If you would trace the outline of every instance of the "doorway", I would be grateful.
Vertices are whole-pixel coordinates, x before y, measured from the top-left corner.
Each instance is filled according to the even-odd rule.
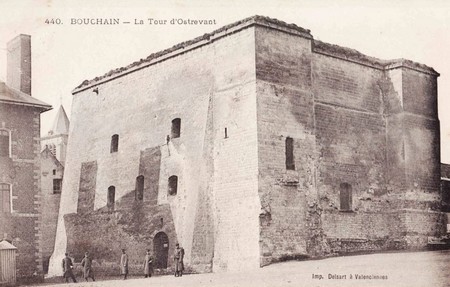
[[[169,242],[168,237],[164,232],[160,232],[155,235],[155,236],[153,240],[153,245],[155,261],[155,268],[163,269],[167,269],[167,265],[169,246]]]

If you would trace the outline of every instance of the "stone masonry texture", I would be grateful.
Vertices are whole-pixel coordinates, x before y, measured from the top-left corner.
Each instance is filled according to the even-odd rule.
[[[354,50],[316,41],[308,30],[270,18],[255,16],[230,25],[89,81],[85,81],[73,91],[72,113],[60,217],[53,259],[55,273],[65,250],[75,252],[76,262],[85,250],[90,250],[107,273],[116,267],[121,248],[126,247],[134,263],[147,248],[154,250],[156,233],[167,234],[169,259],[175,243],[179,242],[186,250],[185,265],[195,272],[220,272],[256,268],[278,261],[361,252],[425,248],[429,237],[439,237],[445,233],[445,217],[441,210],[439,137],[439,121],[437,115],[437,72],[427,66],[406,60],[386,61],[368,57]],[[351,191],[350,210],[341,210],[340,193],[343,185]],[[294,169],[286,167],[286,138],[293,140]],[[172,119],[181,118],[180,138],[170,138]],[[115,186],[115,211],[107,210],[108,186]],[[136,196],[137,176],[144,178],[144,195],[142,200]],[[168,180],[172,176],[178,177],[176,194],[169,194]],[[111,136],[119,135],[118,152],[110,152]],[[173,260],[168,260],[169,270]]]

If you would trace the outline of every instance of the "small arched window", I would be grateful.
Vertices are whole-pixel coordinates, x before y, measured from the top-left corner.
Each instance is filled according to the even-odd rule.
[[[285,142],[285,146],[286,168],[288,170],[295,170],[294,153],[294,147],[293,138],[289,137],[287,137]]]
[[[115,188],[114,186],[110,186],[108,189],[107,200],[107,206],[110,211],[113,211],[115,207]]]
[[[135,198],[137,200],[143,200],[144,186],[144,176],[141,175],[136,178],[136,182],[135,193],[136,191]]]
[[[181,125],[181,120],[180,118],[176,118],[172,120],[171,134],[171,138],[176,138],[180,137]]]
[[[169,177],[168,184],[168,194],[171,195],[176,195],[177,193],[178,177],[174,175],[173,175]]]
[[[10,133],[9,131],[4,129],[0,129],[0,157],[10,157]]]
[[[341,183],[340,186],[340,210],[345,211],[351,211],[352,209],[352,188],[350,184],[346,183]]]
[[[110,153],[113,153],[118,151],[119,137],[119,135],[118,134],[114,134],[111,138],[111,144]]]

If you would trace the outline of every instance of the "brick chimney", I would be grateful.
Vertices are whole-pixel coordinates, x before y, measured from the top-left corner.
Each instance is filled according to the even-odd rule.
[[[7,77],[6,81],[8,86],[21,91],[31,96],[31,37],[32,36],[28,35],[21,34],[16,37],[7,43]]]

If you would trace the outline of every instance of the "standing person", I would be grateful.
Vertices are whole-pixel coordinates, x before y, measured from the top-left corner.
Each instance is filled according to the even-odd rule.
[[[150,277],[152,276],[153,270],[153,259],[151,255],[150,254],[150,250],[147,250],[146,255],[144,261],[144,272],[145,278]]]
[[[125,249],[122,249],[122,253],[120,262],[121,270],[121,274],[125,276],[124,277],[123,280],[127,279],[128,271],[128,255],[126,253]]]
[[[65,278],[65,282],[68,283],[70,277],[75,283],[77,282],[74,275],[72,271],[73,267],[73,263],[71,258],[69,257],[68,253],[65,253],[65,258],[62,260],[63,276]]]
[[[89,253],[87,252],[86,251],[85,256],[81,262],[81,266],[83,267],[83,272],[85,280],[88,281],[88,278],[92,278],[93,281],[95,281],[94,274],[92,268],[92,260],[89,256]]]
[[[183,275],[184,267],[183,258],[184,260],[184,250],[177,242],[176,246],[174,258],[175,264],[175,277],[180,277]]]

